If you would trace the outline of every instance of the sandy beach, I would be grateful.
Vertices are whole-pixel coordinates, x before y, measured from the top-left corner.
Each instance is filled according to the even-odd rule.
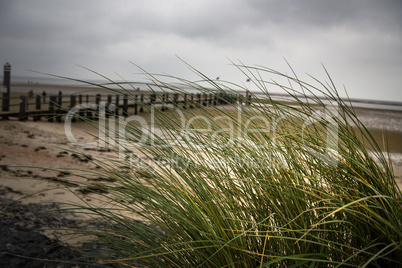
[[[55,181],[65,181],[74,184],[90,184],[94,182],[84,180],[76,176],[71,176],[70,172],[74,169],[91,168],[96,167],[88,160],[114,156],[110,152],[100,149],[83,148],[75,146],[67,139],[63,123],[41,121],[37,122],[30,121],[22,122],[14,120],[2,120],[0,125],[0,189],[3,197],[19,200],[24,203],[63,202],[67,201],[78,202],[91,200],[91,194],[83,194],[78,191],[72,192],[66,189],[55,189]],[[359,118],[363,121],[380,144],[387,134],[391,160],[392,160],[397,183],[402,190],[402,112],[379,111],[362,109],[357,111]],[[95,128],[84,122],[72,123],[72,133],[75,139],[81,142],[88,143],[94,142],[99,134]],[[149,120],[149,115],[144,114],[144,119]]]
[[[83,228],[88,224],[88,218],[75,214],[67,214],[56,217],[43,212],[58,209],[53,203],[59,203],[72,202],[76,203],[89,202],[93,204],[102,204],[103,199],[101,195],[86,190],[82,187],[73,187],[79,185],[89,185],[109,180],[101,177],[92,180],[72,175],[74,170],[96,168],[96,164],[90,163],[92,159],[113,157],[111,153],[103,149],[90,149],[75,146],[67,140],[63,123],[53,123],[42,121],[36,122],[30,121],[22,122],[15,120],[2,120],[0,124],[0,191],[2,206],[0,217],[3,225],[0,236],[13,230],[18,240],[12,239],[0,247],[0,252],[14,252],[16,255],[0,254],[0,263],[23,265],[34,260],[18,257],[34,249],[29,248],[33,241],[22,237],[28,233],[35,233],[37,237],[33,240],[43,239],[52,245],[56,244],[64,249],[56,255],[52,255],[45,252],[40,252],[36,255],[65,261],[67,255],[78,257],[68,250],[68,245],[83,241],[73,237],[63,236],[62,232],[55,230],[44,230],[51,228],[60,228],[68,226]],[[358,109],[357,113],[361,119],[372,132],[374,136],[379,142],[387,132],[395,175],[398,186],[402,189],[402,112]],[[94,128],[83,122],[77,122],[72,125],[72,132],[77,140],[88,143],[93,142],[98,134]],[[70,189],[61,187],[60,182],[72,187]],[[19,251],[15,249],[15,243],[20,243]]]
[[[66,234],[61,228],[86,228],[91,222],[90,218],[74,213],[50,213],[64,208],[61,203],[71,202],[79,204],[85,203],[102,204],[101,196],[90,191],[90,186],[94,183],[101,183],[108,178],[97,177],[92,181],[71,174],[81,172],[74,169],[91,168],[97,167],[88,160],[98,157],[107,157],[108,152],[101,150],[87,150],[72,145],[66,138],[63,123],[35,122],[31,121],[23,122],[9,120],[0,122],[0,201],[2,209],[0,211],[0,267],[7,267],[70,267],[76,267],[72,264],[63,264],[44,261],[47,259],[65,261],[82,258],[83,254],[70,248],[69,245],[82,245],[87,239]],[[85,142],[92,142],[94,137],[89,134],[96,131],[84,123],[78,123],[72,127],[75,139]],[[88,185],[88,187],[73,187],[81,184]],[[63,183],[72,189],[65,188],[59,183]],[[93,267],[89,264],[78,267]],[[92,263],[87,257],[84,261]]]

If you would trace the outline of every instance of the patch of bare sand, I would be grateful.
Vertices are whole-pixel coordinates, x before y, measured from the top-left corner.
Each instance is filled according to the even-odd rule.
[[[75,147],[67,140],[64,129],[64,124],[43,122],[0,121],[0,189],[9,189],[7,196],[14,199],[23,197],[22,202],[45,202],[74,200],[74,194],[65,189],[50,190],[59,185],[54,182],[64,180],[71,183],[84,183],[83,179],[76,176],[71,176],[70,172],[74,169],[90,168],[95,166],[87,160],[97,157],[104,157],[105,152],[90,151],[86,151],[82,148]],[[91,130],[89,126],[81,126],[77,125],[73,130],[75,137],[80,140],[90,142],[94,138],[88,133],[92,133],[96,130]]]
[[[94,159],[107,159],[115,156],[106,150],[87,149],[82,147],[78,147],[69,142],[66,136],[63,123],[4,121],[0,121],[0,196],[9,200],[17,200],[25,204],[34,204],[59,203],[61,209],[71,207],[64,203],[83,205],[88,203],[94,206],[107,206],[107,193],[98,193],[93,191],[92,185],[110,182],[110,178],[103,176],[98,166],[89,160]],[[87,123],[78,122],[72,124],[72,133],[77,140],[88,143],[96,141],[97,131]],[[58,230],[44,230],[40,232],[52,239],[63,237],[63,241],[74,245],[85,241],[81,238],[75,239]],[[91,218],[75,213],[63,213],[64,218],[78,221],[87,221]],[[99,176],[90,176],[82,177],[77,175],[83,174],[89,168],[100,171]],[[30,225],[30,220],[26,219],[25,225]],[[49,222],[49,226],[41,226],[41,228],[47,228],[53,224]]]

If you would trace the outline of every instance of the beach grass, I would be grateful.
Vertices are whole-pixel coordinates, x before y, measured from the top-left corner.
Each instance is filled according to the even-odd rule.
[[[202,78],[198,83],[176,78],[181,85],[209,93],[233,93],[243,105],[231,101],[219,106],[198,106],[194,109],[171,109],[168,113],[147,107],[155,121],[153,125],[128,124],[127,120],[109,120],[101,127],[105,134],[105,143],[116,155],[116,159],[94,159],[99,168],[92,171],[113,179],[109,183],[93,184],[93,191],[103,194],[108,201],[103,207],[77,205],[73,211],[80,211],[99,220],[97,227],[80,231],[96,237],[101,249],[99,253],[105,263],[134,267],[394,267],[402,264],[402,217],[401,192],[396,184],[390,159],[359,119],[350,103],[341,99],[337,90],[328,74],[329,84],[312,78],[310,82],[301,81],[295,75],[289,75],[267,68],[236,64],[236,66],[264,96],[259,101],[251,94],[252,102],[246,106],[247,99],[233,90],[247,90],[245,86],[223,81],[212,80],[191,67]],[[163,77],[147,73],[153,86],[165,91],[182,93],[179,86],[162,82]],[[273,88],[287,92],[292,102],[279,101],[269,94]],[[275,79],[284,80],[288,83],[277,83]],[[262,79],[267,75],[272,76],[272,80]]]

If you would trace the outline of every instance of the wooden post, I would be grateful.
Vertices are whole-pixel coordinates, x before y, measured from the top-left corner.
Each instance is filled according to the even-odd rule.
[[[82,106],[83,102],[83,97],[80,93],[80,95],[78,95],[78,100],[80,107],[79,113],[79,117],[82,121],[84,116],[85,116],[85,112]]]
[[[162,106],[161,111],[165,111],[165,100],[166,102],[165,94],[162,94]]]
[[[7,62],[4,66],[3,80],[2,95],[2,111],[9,111],[10,101],[10,81],[11,65]],[[8,116],[3,114],[2,119],[7,120],[8,118]]]
[[[134,107],[134,114],[137,115],[138,113],[138,95],[135,95],[134,102],[135,100]]]
[[[179,108],[178,107],[178,98],[179,94],[178,93],[174,93],[174,97],[173,104],[175,109]]]
[[[207,106],[207,94],[205,93],[203,93],[203,106]]]
[[[25,121],[27,119],[26,106],[26,96],[20,96],[20,103],[19,120],[21,121]]]
[[[117,95],[115,97],[115,117],[117,118],[119,115],[119,97],[121,96]]]
[[[121,114],[125,117],[129,116],[128,115],[128,96],[129,95],[125,94],[123,100],[123,114]]]
[[[55,113],[55,105],[57,101],[57,97],[55,96],[50,96],[49,101],[49,107],[48,122],[52,122],[54,121]]]
[[[87,108],[85,109],[86,113],[85,117],[86,115],[86,119],[87,118],[91,120],[93,119],[92,112],[92,110],[88,107],[89,101],[89,96],[87,93],[86,98],[86,102]]]
[[[154,94],[149,95],[149,104],[150,110],[149,110],[150,112],[152,108],[151,108],[156,99],[156,94],[152,93]]]
[[[96,94],[95,98],[95,102],[98,107],[100,104],[101,98],[101,94]]]
[[[250,105],[251,101],[251,95],[249,91],[247,91],[246,94],[246,105]]]
[[[166,100],[165,101],[166,105],[166,109],[168,109],[169,105],[168,107],[169,101],[169,95],[170,94],[166,93]]]
[[[58,94],[57,104],[61,107],[62,107],[62,93],[60,90]]]
[[[76,95],[71,95],[70,98],[70,108],[72,108],[76,106],[77,105],[76,102]]]
[[[151,94],[150,97],[149,104],[150,106],[155,102],[156,98],[156,94]]]
[[[57,122],[61,123],[61,117],[62,109],[61,111],[62,105],[62,93],[60,90],[57,97],[57,102],[55,103],[56,113],[56,118]]]
[[[36,95],[35,100],[35,110],[34,121],[40,121],[41,119],[41,115],[38,113],[40,113],[41,105],[41,97],[40,95]]]
[[[106,110],[105,111],[107,119],[112,113],[112,112],[110,108],[111,108],[112,100],[112,96],[113,95],[109,94],[107,96],[106,108],[105,106]]]
[[[144,94],[141,94],[141,95],[140,99],[141,97],[140,105],[141,105],[140,109],[140,113],[141,113],[145,110],[143,109],[144,103]]]
[[[187,99],[187,94],[185,92],[184,96],[183,107],[183,109],[186,109]]]
[[[76,95],[71,95],[70,98],[70,109],[74,108],[76,105]],[[76,120],[75,116],[73,116],[72,121],[73,122],[77,121]]]
[[[100,108],[101,94],[96,94],[95,98],[96,108],[95,119],[98,120],[100,116]]]
[[[197,93],[198,105],[201,106],[201,93]]]
[[[213,103],[213,97],[212,93],[209,93],[209,105],[211,106]]]
[[[191,108],[195,107],[193,106],[194,100],[194,93],[191,93],[190,102],[190,108]]]

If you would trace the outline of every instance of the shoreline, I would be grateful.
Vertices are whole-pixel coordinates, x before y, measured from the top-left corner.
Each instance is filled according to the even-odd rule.
[[[60,84],[41,83],[11,82],[11,93],[28,93],[28,91],[32,89],[36,93],[41,93],[45,90],[48,90],[47,94],[56,94],[60,91],[67,95],[82,93],[90,93],[94,94],[99,93],[112,93],[112,91],[118,91],[125,92],[123,91],[142,93],[150,93],[147,83],[141,82],[128,82],[128,83],[121,81],[125,89],[121,89],[118,85],[108,84],[108,80],[103,83],[91,82],[92,84],[87,84],[71,80],[66,79],[66,82],[75,82],[70,84],[66,83],[65,84],[59,83]],[[347,103],[350,101],[355,109],[379,110],[388,111],[402,112],[402,102],[393,101],[364,99],[350,98],[352,99],[344,98],[340,98]],[[288,95],[281,93],[272,93],[272,97],[280,99],[285,98],[285,103]],[[238,90],[237,93],[245,95],[247,91]],[[252,92],[251,93],[257,96],[262,95],[262,92]],[[93,85],[95,84],[103,85],[108,88],[103,88],[99,86]],[[322,98],[323,102],[327,99]],[[192,94],[196,92],[188,92]]]

